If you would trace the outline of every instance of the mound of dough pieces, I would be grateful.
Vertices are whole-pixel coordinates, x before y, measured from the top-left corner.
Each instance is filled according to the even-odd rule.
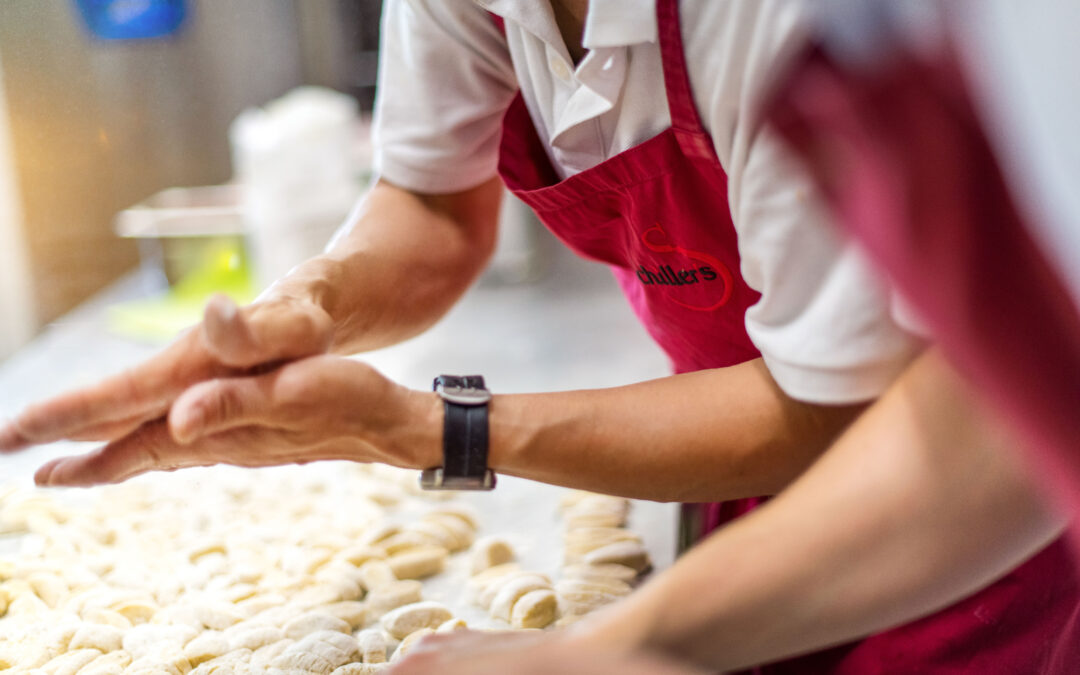
[[[558,581],[519,569],[512,546],[499,537],[477,538],[476,514],[463,505],[415,490],[415,474],[384,467],[346,464],[333,475],[307,467],[248,470],[220,467],[153,476],[82,493],[85,503],[62,501],[43,491],[0,487],[0,533],[20,534],[21,552],[0,559],[0,669],[48,675],[222,675],[246,673],[361,675],[387,669],[425,635],[467,627],[446,605],[424,598],[424,579],[441,574],[454,554],[466,554],[469,593],[496,618],[518,629],[537,629],[580,616],[630,591],[630,583],[648,566],[640,551],[627,546],[641,541],[624,528],[627,501],[574,492],[562,506],[566,525],[566,564]],[[400,505],[422,501],[422,513],[406,523],[392,517]]]
[[[483,537],[473,545],[470,569],[473,575],[467,583],[467,598],[475,604],[488,610],[491,616],[518,629],[538,629],[552,625],[563,626],[574,622],[590,612],[615,601],[631,592],[632,583],[651,568],[650,559],[640,537],[625,527],[630,505],[626,499],[575,490],[565,496],[561,504],[564,526],[564,564],[560,580],[554,583],[546,574],[522,569],[514,560],[514,551],[508,542],[498,537]]]

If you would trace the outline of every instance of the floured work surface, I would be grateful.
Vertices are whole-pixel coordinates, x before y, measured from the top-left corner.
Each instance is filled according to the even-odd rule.
[[[674,549],[674,506],[621,500],[504,477],[493,494],[423,493],[416,488],[416,473],[382,467],[336,462],[253,470],[219,467],[144,476],[118,486],[72,491],[2,488],[0,495],[0,551],[0,670],[74,674],[262,672],[361,673],[379,671],[427,633],[468,627],[486,629],[554,629],[624,596],[648,566],[668,566]]]

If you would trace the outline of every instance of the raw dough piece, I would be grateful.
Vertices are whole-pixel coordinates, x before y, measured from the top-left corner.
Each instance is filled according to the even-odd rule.
[[[246,648],[255,651],[267,645],[278,642],[286,637],[284,630],[274,626],[255,624],[237,624],[224,633],[229,642],[229,650],[232,651]]]
[[[597,565],[614,563],[627,566],[640,573],[651,568],[651,562],[648,553],[640,542],[630,541],[619,541],[591,551],[585,555],[583,560],[586,564]]]
[[[372,560],[363,564],[359,569],[358,573],[361,581],[365,589],[370,592],[382,587],[390,585],[398,580],[388,562],[384,560]]]
[[[543,580],[547,587],[551,586],[550,580],[544,575],[539,574],[535,572],[519,571],[499,576],[484,586],[477,596],[476,604],[486,609],[491,609],[494,600],[496,596],[506,584],[510,583],[515,579],[522,577],[535,577]]]
[[[509,622],[514,604],[521,597],[530,591],[551,589],[551,581],[543,576],[535,574],[526,574],[509,580],[498,589],[491,602],[490,612],[493,617],[504,621]]]
[[[229,602],[235,604],[252,597],[256,594],[258,590],[256,586],[250,583],[237,583],[221,591],[220,597]]]
[[[142,624],[127,631],[123,636],[122,647],[136,660],[148,655],[159,654],[172,651],[179,651],[189,642],[199,634],[195,629],[186,625],[168,625]]]
[[[361,545],[352,546],[339,552],[336,558],[358,567],[370,560],[383,559],[387,556],[384,551],[373,546],[365,545]]]
[[[267,669],[270,663],[282,653],[290,646],[296,642],[288,637],[279,641],[260,648],[253,653],[251,660],[252,669],[257,672]]]
[[[271,607],[251,617],[250,621],[282,627],[289,621],[305,613],[305,610],[297,607],[291,604],[282,605]]]
[[[491,568],[512,561],[515,557],[514,550],[506,540],[500,537],[490,536],[478,539],[473,546],[470,558],[470,573],[474,575]]]
[[[548,589],[537,589],[524,594],[513,605],[510,622],[515,628],[523,629],[534,628],[543,628],[554,621],[558,607],[555,591]]]
[[[71,639],[68,645],[69,650],[89,648],[98,650],[105,654],[121,649],[124,631],[113,626],[93,623],[83,623]]]
[[[101,655],[101,651],[94,649],[78,649],[58,655],[43,666],[44,671],[53,675],[74,675],[83,667]]]
[[[360,658],[360,652],[358,642],[351,635],[339,633],[334,631],[318,631],[311,634],[287,649],[285,653],[289,651],[304,652],[317,655],[328,662],[335,668]]]
[[[192,639],[184,648],[183,653],[193,667],[221,656],[230,651],[228,639],[221,633],[217,631],[207,631]]]
[[[403,580],[373,590],[366,599],[369,609],[368,620],[373,620],[385,613],[400,606],[415,602],[419,602],[422,598],[422,585],[419,581],[411,580]]]
[[[438,523],[430,521],[420,521],[408,524],[403,532],[410,535],[417,535],[427,540],[428,545],[441,547],[449,551],[459,549],[459,542],[457,536],[447,527]]]
[[[282,569],[294,576],[307,576],[313,574],[333,557],[333,551],[323,548],[296,548],[287,550],[281,562]]]
[[[112,610],[104,608],[91,608],[86,610],[82,614],[82,618],[88,622],[113,626],[125,630],[131,628],[132,624],[126,617]]]
[[[358,632],[357,636],[357,640],[364,663],[382,663],[386,661],[387,646],[387,642],[386,638],[381,631],[374,629],[369,629]]]
[[[47,605],[51,608],[58,608],[63,601],[69,596],[70,590],[67,584],[57,575],[46,572],[39,572],[28,575],[27,581],[34,593]]]
[[[213,553],[226,554],[226,549],[224,541],[220,539],[208,539],[202,541],[191,547],[188,551],[187,555],[190,562],[195,563],[203,556]]]
[[[366,621],[367,613],[367,606],[363,602],[352,600],[348,601],[342,601],[326,605],[320,608],[320,610],[344,620],[354,630],[364,625]]]
[[[199,620],[207,629],[218,630],[223,630],[243,620],[244,617],[233,605],[224,603],[215,603],[217,604],[201,605],[196,607],[196,614]]]
[[[304,670],[317,673],[330,673],[336,668],[360,656],[357,643],[351,636],[331,631],[317,631],[288,647],[277,657],[271,661],[271,667],[286,670]]]
[[[621,514],[610,512],[587,512],[585,513],[574,513],[565,517],[564,524],[567,530],[573,530],[581,528],[598,527],[622,527],[625,523],[625,517]]]
[[[575,579],[564,579],[556,584],[555,593],[558,597],[558,611],[564,615],[583,615],[601,607],[614,603],[626,594],[614,593],[604,589],[604,586],[589,585],[570,585],[583,583]]]
[[[555,583],[555,590],[561,595],[569,597],[575,593],[608,593],[613,595],[622,596],[630,594],[632,589],[629,585],[616,579],[562,579]]]
[[[461,504],[447,504],[437,507],[424,517],[426,519],[438,515],[444,515],[451,516],[460,520],[467,525],[471,530],[476,531],[478,528],[478,519],[474,510],[468,506]]]
[[[463,619],[457,617],[446,620],[436,628],[436,633],[450,633],[458,630],[467,629],[468,627],[467,622]]]
[[[151,620],[156,613],[160,609],[154,601],[148,598],[142,598],[123,601],[113,605],[109,608],[124,616],[134,624],[144,623]]]
[[[121,675],[126,667],[132,660],[130,655],[123,651],[114,651],[98,657],[83,667],[78,671],[78,675]]]
[[[562,573],[565,578],[577,578],[589,580],[594,579],[614,579],[628,583],[634,580],[638,575],[637,571],[630,567],[617,564],[592,564],[572,564],[563,568]]]
[[[180,675],[184,675],[192,670],[192,666],[180,652],[174,650],[152,654],[135,659],[124,671],[124,675]]]
[[[392,556],[386,561],[397,579],[413,579],[424,578],[438,573],[443,570],[448,554],[447,549],[439,546],[420,546]]]
[[[191,671],[189,675],[214,675],[214,673],[225,674],[231,675],[236,667],[249,661],[252,655],[250,650],[243,649],[230,652],[211,660],[202,663]]]
[[[383,523],[375,526],[364,531],[363,535],[359,538],[358,543],[369,546],[379,544],[390,537],[400,532],[400,527],[389,523]]]
[[[27,617],[34,617],[46,614],[50,611],[49,606],[35,594],[32,591],[28,590],[14,596],[10,602],[7,609],[7,614],[12,616]]]
[[[446,532],[451,540],[448,548],[453,552],[459,551],[469,547],[475,538],[475,529],[469,525],[462,519],[453,515],[442,513],[435,513],[426,515],[423,520],[416,523],[412,527],[419,527],[430,524]]]
[[[282,605],[287,602],[287,597],[274,593],[265,593],[263,594],[257,594],[236,603],[236,609],[242,614],[249,617],[254,616],[270,608]]]
[[[382,617],[382,624],[388,633],[395,638],[402,639],[422,628],[436,628],[445,622],[453,618],[453,614],[447,607],[440,603],[431,601],[425,601],[402,606],[389,612]]]
[[[640,536],[628,530],[608,527],[589,527],[572,530],[567,532],[564,539],[565,545],[565,558],[568,563],[576,562],[589,552],[617,542],[628,541],[641,543]]]
[[[505,577],[522,572],[519,564],[511,562],[490,568],[473,576],[466,582],[465,595],[468,602],[482,606],[481,597],[485,595],[489,587],[500,582]],[[487,600],[490,606],[490,596]]]
[[[350,578],[340,577],[332,582],[326,581],[303,587],[291,600],[291,604],[297,607],[307,609],[318,606],[348,600],[355,600],[363,596],[364,592],[360,584]]]
[[[405,637],[394,652],[390,660],[392,663],[400,660],[423,638],[434,633],[434,629],[430,628],[422,628]]]
[[[351,633],[351,627],[347,622],[331,614],[324,612],[313,611],[296,617],[284,625],[284,632],[287,637],[298,640],[315,631],[332,631],[347,634]]]
[[[379,546],[386,552],[389,557],[407,550],[419,547],[432,545],[437,543],[432,537],[418,532],[405,530],[384,540],[379,542]]]

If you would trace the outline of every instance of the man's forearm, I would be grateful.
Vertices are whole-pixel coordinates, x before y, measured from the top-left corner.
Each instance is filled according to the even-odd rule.
[[[265,297],[287,297],[312,302],[327,312],[335,325],[332,350],[338,353],[353,353],[392,344],[422,332],[442,316],[477,277],[493,251],[502,186],[496,178],[470,190],[448,195],[418,195],[380,180],[351,215],[351,228],[331,251],[306,261],[272,286]]]
[[[550,483],[639,498],[667,501],[714,501],[775,493],[784,487],[821,453],[864,406],[821,406],[795,402],[781,391],[760,359],[733,367],[687,374],[611,389],[540,394],[496,396],[491,408],[491,464],[496,471]]]
[[[860,637],[927,614],[956,601],[993,581],[1048,543],[1062,528],[1061,520],[1046,510],[1003,435],[994,431],[968,399],[962,385],[936,355],[926,355],[916,363],[886,395],[848,430],[832,448],[784,493],[759,510],[712,536],[621,605],[610,610],[576,639],[666,651],[717,668],[733,668],[763,662]]]

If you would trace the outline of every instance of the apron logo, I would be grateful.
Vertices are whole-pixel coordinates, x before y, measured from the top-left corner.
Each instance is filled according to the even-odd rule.
[[[661,264],[651,269],[642,264],[636,271],[636,275],[643,285],[688,286],[722,280],[724,286],[722,296],[715,302],[708,305],[689,304],[671,296],[670,301],[689,310],[705,312],[717,310],[728,302],[732,293],[733,279],[726,265],[718,259],[706,253],[673,245],[664,229],[658,224],[641,233],[641,242],[649,250],[655,253],[673,253],[682,255],[689,259],[703,264],[689,268],[675,269],[671,264]]]

